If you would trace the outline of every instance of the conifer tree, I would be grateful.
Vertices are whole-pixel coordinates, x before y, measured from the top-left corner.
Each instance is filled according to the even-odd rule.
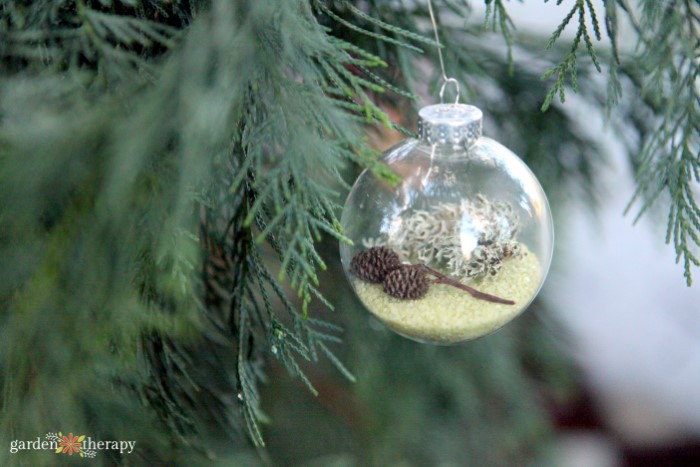
[[[486,18],[475,18],[470,1],[435,0],[442,44],[432,40],[426,0],[0,0],[0,447],[0,465],[56,465],[69,457],[40,450],[9,451],[12,442],[63,431],[103,440],[136,440],[135,452],[99,451],[93,460],[98,465],[234,465],[305,462],[318,457],[330,465],[459,463],[467,455],[474,465],[502,465],[541,460],[550,430],[540,398],[557,396],[571,382],[570,371],[534,312],[492,336],[463,346],[440,348],[420,345],[372,328],[341,279],[336,242],[344,240],[338,214],[349,185],[362,167],[391,182],[398,177],[377,160],[380,153],[368,137],[384,134],[411,135],[420,92],[432,95],[437,88],[436,51],[442,45],[449,71],[466,87],[467,99],[483,109],[493,128],[538,174],[557,210],[574,193],[593,204],[604,201],[596,190],[596,170],[607,158],[599,142],[583,132],[564,101],[572,92],[608,113],[610,125],[621,130],[637,179],[637,191],[628,208],[639,217],[653,209],[668,213],[666,243],[672,243],[688,284],[700,260],[700,210],[696,194],[700,175],[699,10],[695,0],[605,0],[599,9],[589,0],[543,1],[541,7],[561,10],[562,24],[546,38],[520,34],[504,0],[486,0]],[[635,48],[620,43],[618,24],[630,22],[638,42]],[[324,435],[340,444],[318,443]]]

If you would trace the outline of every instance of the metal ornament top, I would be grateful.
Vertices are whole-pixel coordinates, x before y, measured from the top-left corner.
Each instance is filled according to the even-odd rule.
[[[483,115],[481,110],[474,106],[463,104],[437,104],[424,107],[420,109],[417,128],[420,139],[428,145],[448,145],[454,147],[463,147],[468,148],[482,135],[482,121]]]

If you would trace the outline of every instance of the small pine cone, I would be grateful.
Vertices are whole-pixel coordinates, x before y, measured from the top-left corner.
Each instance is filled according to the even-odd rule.
[[[384,246],[370,248],[355,255],[351,261],[351,272],[360,279],[373,283],[381,283],[389,272],[399,267],[401,263],[398,254],[391,248]]]
[[[423,297],[427,294],[429,287],[429,281],[423,270],[418,265],[403,265],[388,273],[383,282],[384,292],[393,297],[401,299],[415,300]]]

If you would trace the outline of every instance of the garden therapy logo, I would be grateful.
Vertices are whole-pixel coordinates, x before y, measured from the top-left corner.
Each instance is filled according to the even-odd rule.
[[[91,458],[96,456],[96,451],[92,449],[86,449],[83,445],[86,438],[85,434],[78,436],[74,436],[72,432],[65,436],[61,432],[57,433],[48,433],[45,438],[52,443],[56,443],[57,447],[54,452],[57,454],[66,454],[70,455],[77,454],[81,457],[87,457]]]
[[[44,441],[39,437],[33,440],[26,441],[22,440],[13,440],[10,444],[10,453],[15,454],[22,450],[51,450],[58,455],[67,455],[71,456],[75,455],[85,458],[94,458],[99,450],[110,450],[119,451],[120,454],[128,454],[132,453],[135,447],[136,441],[123,441],[101,440],[97,441],[84,434],[75,436],[72,432],[65,435],[61,432],[50,432],[45,435]]]

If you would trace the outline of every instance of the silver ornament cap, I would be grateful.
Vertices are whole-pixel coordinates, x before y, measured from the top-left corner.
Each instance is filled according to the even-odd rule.
[[[437,104],[424,107],[419,110],[418,126],[418,132],[420,139],[429,145],[449,145],[455,147],[470,147],[481,135],[483,114],[481,110],[475,106],[463,104]]]

